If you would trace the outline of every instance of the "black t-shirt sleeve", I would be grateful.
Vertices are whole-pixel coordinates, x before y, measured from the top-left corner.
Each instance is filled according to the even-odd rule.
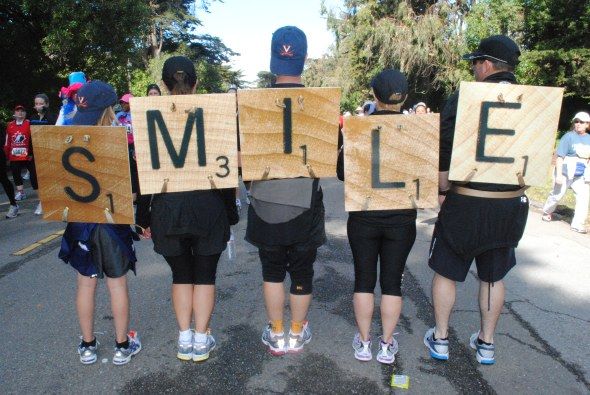
[[[439,171],[443,172],[445,171],[449,171],[450,165],[456,118],[458,99],[459,94],[456,92],[449,97],[440,115],[440,129],[439,152]]]

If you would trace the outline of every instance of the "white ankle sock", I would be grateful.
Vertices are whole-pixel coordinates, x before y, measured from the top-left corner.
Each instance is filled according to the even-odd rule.
[[[182,343],[191,343],[192,341],[192,331],[189,329],[184,331],[179,331],[179,342]]]
[[[205,343],[207,340],[207,334],[205,333],[200,333],[195,331],[194,336],[194,341],[197,343]]]

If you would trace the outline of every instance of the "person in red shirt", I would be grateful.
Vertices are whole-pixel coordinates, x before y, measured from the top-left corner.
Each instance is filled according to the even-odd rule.
[[[14,120],[7,125],[4,149],[6,156],[10,162],[10,167],[17,190],[14,198],[18,201],[26,199],[21,171],[25,168],[29,170],[31,185],[34,190],[38,190],[37,178],[32,153],[30,121],[26,119],[26,112],[24,106],[16,105],[14,113]],[[35,212],[41,213],[40,203]]]

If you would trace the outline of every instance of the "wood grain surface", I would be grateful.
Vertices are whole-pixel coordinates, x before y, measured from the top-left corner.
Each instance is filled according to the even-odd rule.
[[[115,224],[134,224],[134,216],[126,132],[125,127],[83,126],[36,126],[32,131],[32,137],[39,188],[39,194],[43,207],[43,219],[55,221],[107,223],[111,220],[106,213],[106,209]],[[74,174],[66,169],[71,165],[75,172],[80,171],[86,174]],[[93,178],[96,182],[93,187]],[[87,202],[79,200],[92,200]],[[72,198],[76,196],[83,198]]]
[[[423,115],[380,115],[364,117],[347,117],[344,121],[345,208],[346,211],[380,210],[436,207],[438,203],[438,164],[439,114],[427,114]]]
[[[337,153],[340,88],[276,88],[272,89],[239,90],[238,97],[242,171],[244,180],[252,180],[305,177],[334,177]],[[291,129],[286,128],[285,117],[290,118]]]
[[[542,87],[507,84],[461,82],[449,179],[456,181],[469,181],[518,185],[518,173],[524,174],[525,185],[537,186],[544,185],[550,171],[564,88]]]

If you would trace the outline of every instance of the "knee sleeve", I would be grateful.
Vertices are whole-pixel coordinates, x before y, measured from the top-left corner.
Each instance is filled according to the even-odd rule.
[[[173,284],[193,284],[193,271],[192,256],[188,254],[177,256],[164,256],[172,271]]]
[[[199,255],[194,257],[195,263],[193,266],[193,284],[198,285],[215,285],[217,265],[221,254],[217,254],[213,255]]]

